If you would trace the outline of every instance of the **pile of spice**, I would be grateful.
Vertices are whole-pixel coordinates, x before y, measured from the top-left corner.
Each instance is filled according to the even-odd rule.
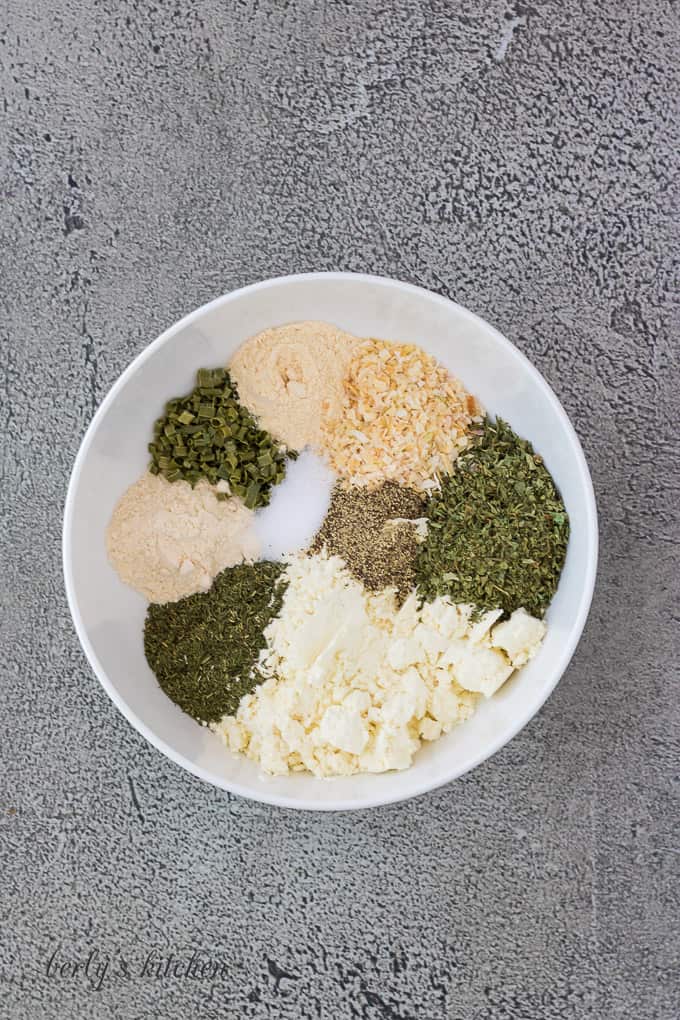
[[[362,341],[330,324],[316,321],[303,321],[268,329],[247,340],[236,352],[229,365],[230,374],[238,388],[240,399],[258,419],[261,425],[290,447],[299,450],[306,446],[319,447],[322,415],[336,417],[342,407],[343,397],[343,382],[353,351]]]
[[[471,715],[481,697],[491,697],[515,670],[535,656],[547,629],[541,618],[557,588],[566,553],[570,525],[563,502],[541,457],[503,421],[483,420],[480,405],[446,369],[420,347],[352,336],[324,322],[299,322],[261,332],[242,345],[227,368],[200,369],[193,392],[169,401],[154,429],[149,470],[119,499],[107,531],[108,556],[122,579],[150,599],[144,630],[144,653],[164,693],[191,716],[216,731],[232,751],[247,755],[267,773],[309,771],[321,777],[408,768],[422,740],[434,740]],[[254,510],[269,504],[272,488],[284,479],[286,457],[307,445],[325,457],[338,476],[326,516],[309,549],[279,562],[261,561]],[[285,505],[286,485],[268,512],[278,524],[288,513],[311,532],[320,519],[311,506]]]
[[[215,576],[225,568],[257,557],[261,549],[253,525],[254,515],[237,497],[221,501],[214,488],[202,479],[193,489],[186,481],[168,482],[164,477],[147,472],[128,488],[115,507],[107,532],[107,548],[110,561],[123,581],[145,596],[152,603],[174,602],[194,593],[207,590]]]
[[[153,458],[149,470],[154,474],[161,474],[170,482],[185,480],[194,486],[202,477],[221,488],[223,498],[234,495],[242,499],[246,507],[251,509],[268,504],[272,486],[281,482],[285,474],[285,452],[269,433],[260,427],[253,416],[239,401],[237,390],[226,369],[199,369],[197,376],[197,385],[188,395],[170,400],[166,405],[165,414],[154,423],[154,440],[147,446]]]
[[[236,711],[242,697],[253,690],[262,679],[257,669],[257,660],[265,645],[264,630],[280,610],[286,585],[281,578],[283,564],[262,561],[228,568],[217,576],[208,592],[193,595],[175,603],[149,606],[144,633],[144,647],[147,660],[164,692],[187,713],[200,722],[210,723]]]
[[[416,346],[371,339],[357,348],[352,357],[344,383],[344,399],[339,413],[325,415],[322,421],[322,441],[334,470],[351,485],[376,486],[387,479],[421,491],[433,488],[439,475],[450,471],[457,456],[468,444],[468,430],[480,411],[479,404],[447,370],[422,349]]]
[[[430,497],[426,511],[429,523],[427,537],[418,550],[416,571],[419,594],[427,601],[446,594],[455,602],[471,603],[480,609],[500,608],[508,615],[521,606],[534,616],[542,617],[557,589],[567,550],[569,523],[564,504],[541,457],[500,418],[494,423],[486,418],[471,450],[459,459],[455,470],[441,480],[441,488]]]
[[[401,602],[415,586],[415,564],[419,539],[423,538],[424,512],[425,501],[421,494],[392,482],[385,482],[376,489],[335,487],[332,493],[330,506],[325,519],[310,547],[312,554],[324,550],[329,556],[338,556],[344,561],[352,575],[364,584],[366,590],[379,591],[392,586],[396,591]]]

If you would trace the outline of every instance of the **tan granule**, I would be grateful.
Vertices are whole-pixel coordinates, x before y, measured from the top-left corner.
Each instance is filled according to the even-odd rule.
[[[155,603],[173,602],[191,594],[208,589],[214,577],[225,568],[259,556],[259,544],[252,528],[254,514],[237,499],[218,500],[214,488],[204,479],[193,488],[185,481],[169,482],[161,476],[147,472],[124,493],[114,510],[107,532],[107,548],[110,561],[123,581]]]
[[[229,372],[238,389],[239,399],[259,420],[261,426],[289,447],[299,450],[308,445],[318,448],[320,440],[320,424],[322,415],[337,416],[343,400],[343,381],[353,350],[362,341],[330,324],[317,321],[303,321],[268,329],[247,340],[237,351],[228,366]]]
[[[417,346],[370,339],[357,348],[350,362],[345,380],[343,401],[339,409],[325,414],[322,423],[322,443],[334,469],[349,485],[374,487],[387,479],[423,492],[435,487],[437,476],[450,470],[457,456],[469,441],[467,431],[481,410],[476,398],[467,393],[460,382],[431,356]]]

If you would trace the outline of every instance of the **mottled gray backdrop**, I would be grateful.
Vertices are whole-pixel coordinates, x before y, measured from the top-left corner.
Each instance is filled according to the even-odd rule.
[[[0,1016],[20,1020],[222,1017],[297,1020],[537,1020],[678,1018],[679,835],[678,831],[678,508],[679,302],[672,269],[678,241],[678,8],[668,0],[463,0],[5,0],[0,15],[2,205],[0,224],[1,607]],[[94,408],[129,360],[182,314],[234,287],[292,270],[364,270],[412,281],[455,298],[495,324],[538,364],[573,417],[591,466],[601,515],[601,566],[593,611],[573,663],[546,707],[516,740],[472,775],[415,802],[353,815],[318,816],[274,809],[221,794],[171,765],[123,721],[92,675],[74,635],[63,591],[60,550],[61,513],[70,466]],[[217,980],[141,974],[148,953],[187,959],[193,948],[228,961]],[[67,969],[92,954],[89,976]]]

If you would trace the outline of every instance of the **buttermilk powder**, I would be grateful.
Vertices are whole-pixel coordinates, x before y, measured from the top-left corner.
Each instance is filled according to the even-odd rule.
[[[471,606],[457,605],[443,597],[421,607],[414,592],[398,609],[392,589],[371,595],[349,573],[340,557],[313,556],[291,558],[284,573],[288,583],[280,613],[265,630],[266,645],[258,666],[267,679],[241,702],[235,716],[227,716],[212,727],[232,750],[256,760],[264,771],[275,774],[307,770],[320,777],[407,768],[423,740],[434,740],[473,713],[479,696],[491,697],[519,665],[535,655],[545,633],[545,624],[519,609],[506,623],[497,624],[501,611],[492,611],[474,621]]]

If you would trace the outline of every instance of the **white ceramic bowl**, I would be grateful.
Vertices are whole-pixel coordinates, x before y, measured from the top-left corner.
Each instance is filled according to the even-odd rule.
[[[559,681],[579,641],[590,606],[597,564],[597,516],[591,480],[578,438],[558,400],[540,374],[512,344],[479,317],[444,298],[411,285],[367,275],[317,273],[273,279],[230,293],[200,308],[166,331],[137,357],[110,390],[89,427],[75,461],[65,507],[63,549],[66,590],[77,633],[93,669],[107,693],[132,725],[165,755],[200,778],[233,793],[287,807],[321,810],[362,808],[401,800],[426,792],[462,775],[501,748],[534,716]],[[560,489],[570,517],[571,533],[567,557],[558,592],[548,612],[549,632],[537,657],[519,672],[465,724],[419,750],[413,766],[405,772],[321,780],[308,775],[263,777],[254,763],[232,756],[214,735],[181,712],[162,692],[145,660],[142,640],[146,601],[119,581],[105,554],[105,529],[115,504],[127,486],[141,474],[147,462],[146,441],[166,399],[191,388],[198,367],[224,365],[241,341],[267,327],[302,319],[326,320],[360,336],[377,336],[421,345],[455,373],[492,413],[506,418],[520,435],[529,438],[543,456]]]

